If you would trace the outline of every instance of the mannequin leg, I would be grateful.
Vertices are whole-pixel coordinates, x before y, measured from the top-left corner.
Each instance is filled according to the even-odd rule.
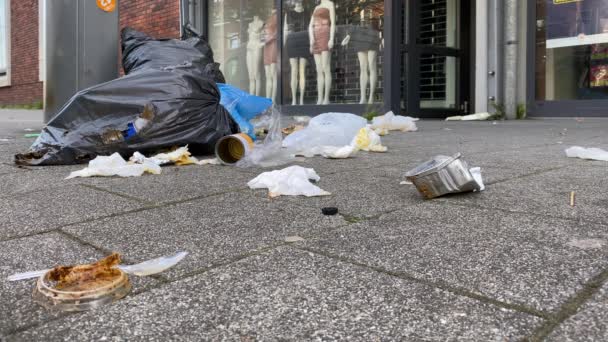
[[[316,67],[317,77],[317,87],[318,99],[317,104],[319,105],[323,103],[324,89],[325,80],[324,79],[324,73],[322,61],[322,55],[320,54],[315,54],[314,57]]]
[[[291,77],[290,82],[292,98],[292,105],[296,105],[297,97],[298,74],[298,59],[296,58],[290,58],[289,61],[290,61],[290,65]]]
[[[304,105],[304,95],[306,87],[306,69],[308,61],[306,58],[300,58],[299,61],[299,79],[300,101],[299,100],[300,105]]]
[[[255,94],[256,86],[256,69],[254,64],[255,56],[253,56],[253,51],[249,49],[247,50],[246,61],[247,66],[249,81],[249,90],[250,94]]]
[[[331,89],[332,80],[331,71],[331,51],[323,51],[321,55],[324,77],[325,85],[324,94],[324,98],[322,104],[329,104],[329,100]]]
[[[357,53],[359,61],[360,69],[360,104],[366,103],[367,96],[366,98],[367,86],[369,81],[368,66],[368,55],[366,51]]]
[[[277,69],[277,65],[278,64],[274,63],[270,65],[271,85],[271,98],[274,104],[275,102],[276,104],[277,90],[278,80]]]
[[[262,92],[262,67],[263,47],[262,49],[261,47],[256,49],[255,60],[256,80],[256,91],[255,95],[257,96],[261,96]]]
[[[374,101],[375,92],[376,90],[378,81],[377,58],[377,51],[368,51],[369,70],[370,78],[370,94],[368,102],[371,105]]]
[[[272,98],[272,84],[271,67],[270,65],[266,65],[264,66],[265,72],[266,88],[265,97],[270,98]]]

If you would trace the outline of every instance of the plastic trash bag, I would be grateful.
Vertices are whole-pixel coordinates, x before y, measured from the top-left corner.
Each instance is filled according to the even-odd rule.
[[[316,182],[321,179],[313,168],[304,168],[300,166],[291,166],[281,170],[277,170],[263,173],[249,182],[248,183],[249,188],[254,189],[269,189],[269,197],[273,198],[283,195],[294,196],[303,195],[308,197],[319,196],[326,196],[332,194],[321,189],[309,181],[312,180]]]
[[[99,155],[109,155],[117,152],[126,157],[137,151],[144,152],[178,146],[188,145],[194,154],[212,154],[217,141],[224,136],[239,132],[238,127],[229,114],[220,104],[220,94],[215,82],[208,78],[204,78],[192,72],[192,67],[179,67],[172,70],[143,70],[87,89],[77,93],[43,129],[40,136],[31,147],[28,153],[15,156],[15,163],[29,165],[50,165],[85,163]]]
[[[123,67],[125,74],[151,69],[160,70],[180,65],[195,65],[193,72],[197,73],[202,76],[210,78],[219,83],[225,83],[225,79],[219,68],[219,64],[215,63],[213,57],[213,53],[207,41],[201,37],[190,38],[185,40],[169,39],[155,39],[142,32],[126,27],[121,32],[122,60]]]
[[[349,145],[360,129],[366,126],[367,120],[354,114],[342,113],[325,113],[311,119],[308,125],[305,129],[294,132],[285,138],[282,146],[299,152],[305,151],[318,146],[344,146]]]
[[[484,121],[489,119],[493,116],[491,114],[486,112],[487,113],[481,113],[473,114],[462,116],[454,116],[448,117],[447,116],[446,121]]]
[[[146,172],[153,174],[160,174],[161,170],[160,166],[150,161],[145,161],[141,164],[130,164],[125,161],[120,154],[115,153],[110,156],[100,156],[90,161],[88,167],[71,173],[66,179],[70,179],[80,177],[91,177],[98,176],[107,177],[111,176],[128,177],[137,177],[142,175]]]
[[[565,150],[567,157],[601,161],[608,161],[608,151],[603,150],[599,148],[586,148],[578,146],[574,146]]]
[[[375,130],[379,135],[386,135],[389,131],[394,130],[399,130],[403,132],[417,131],[417,127],[415,122],[419,120],[419,119],[406,116],[399,116],[395,115],[391,110],[382,116],[374,117],[372,120],[371,128]]]
[[[289,163],[295,159],[295,154],[293,150],[283,148],[283,138],[281,130],[281,112],[273,105],[260,119],[261,122],[265,122],[269,124],[268,133],[263,141],[257,141],[252,150],[236,163],[236,166],[241,168],[254,167],[273,167]]]
[[[250,123],[250,120],[263,113],[272,105],[272,100],[262,97],[251,95],[242,90],[227,84],[219,83],[217,85],[220,91],[221,97],[220,102],[231,115],[233,119],[239,126],[241,133],[244,133],[248,135],[255,141],[256,137],[253,124]]]
[[[304,151],[297,152],[296,156],[301,156],[309,158],[319,154],[325,158],[332,159],[344,159],[352,157],[357,153],[358,149],[356,146],[350,145],[340,147],[336,146],[320,146],[314,147]]]

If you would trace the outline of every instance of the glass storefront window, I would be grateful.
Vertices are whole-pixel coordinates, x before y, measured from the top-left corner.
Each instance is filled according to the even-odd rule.
[[[283,0],[284,35],[283,66],[283,91],[285,104],[370,104],[382,102],[382,77],[384,1],[376,1],[342,0],[338,1],[322,0],[316,2],[301,0]]]
[[[228,82],[251,93],[271,98],[278,103],[298,105],[305,104],[370,104],[383,102],[382,80],[384,1],[368,1],[352,0],[330,1],[283,0],[281,17],[284,22],[283,28],[278,26],[279,19],[274,0],[215,0],[209,2],[209,42]],[[281,47],[283,61],[277,60]],[[277,88],[282,82],[283,88],[281,93]],[[279,42],[281,32],[284,40]],[[282,93],[283,99],[277,98]],[[277,74],[280,68],[282,75]]]
[[[537,0],[536,41],[536,87],[535,91],[537,100],[547,100],[608,99],[608,0]]]

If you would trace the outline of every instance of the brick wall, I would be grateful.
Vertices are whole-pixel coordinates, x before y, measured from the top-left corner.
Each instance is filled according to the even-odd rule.
[[[39,55],[38,0],[14,0],[10,1],[11,15],[11,78],[11,86],[7,87],[0,87],[0,105],[12,105],[31,104],[35,102],[42,102],[43,96],[43,89],[42,82],[39,81]]]
[[[128,26],[157,38],[179,38],[180,32],[180,11],[179,0],[158,0],[154,1],[146,0],[124,0],[119,2],[120,16],[120,28]]]

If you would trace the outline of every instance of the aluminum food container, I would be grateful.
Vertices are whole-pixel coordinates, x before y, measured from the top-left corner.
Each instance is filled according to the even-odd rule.
[[[405,177],[415,185],[418,190],[426,199],[430,199],[452,193],[456,193],[477,191],[481,190],[480,186],[475,180],[469,169],[467,163],[461,159],[461,154],[459,153],[452,157],[444,156],[437,156],[406,173]]]

